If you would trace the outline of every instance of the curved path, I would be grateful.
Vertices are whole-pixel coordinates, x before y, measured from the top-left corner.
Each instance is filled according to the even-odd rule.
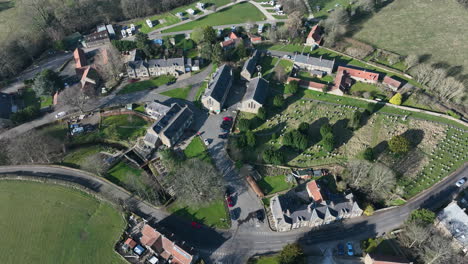
[[[361,239],[382,234],[399,227],[406,219],[412,210],[422,207],[435,209],[446,203],[461,190],[453,184],[460,178],[468,176],[468,167],[467,164],[434,186],[410,200],[403,206],[382,210],[369,217],[359,217],[332,224],[319,229],[312,230],[302,229],[282,233],[272,232],[255,232],[243,230],[242,225],[238,225],[235,230],[227,231],[216,230],[206,227],[199,229],[192,229],[189,222],[172,215],[163,210],[141,200],[122,188],[104,179],[80,170],[57,166],[36,165],[26,166],[0,166],[0,176],[13,175],[24,177],[44,178],[70,182],[81,185],[112,201],[129,201],[133,203],[134,212],[146,218],[153,218],[159,227],[174,231],[178,237],[198,249],[203,255],[224,263],[241,263],[249,256],[256,253],[263,253],[280,250],[287,243],[298,241],[305,247],[306,251],[310,248],[324,242]]]

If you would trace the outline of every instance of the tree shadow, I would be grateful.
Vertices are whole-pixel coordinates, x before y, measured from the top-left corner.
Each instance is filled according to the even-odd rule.
[[[374,159],[377,160],[383,155],[388,148],[388,141],[382,141],[374,147],[373,146]]]
[[[433,54],[423,54],[419,56],[418,61],[420,63],[425,63],[429,61],[431,59],[432,55]]]
[[[351,139],[353,135],[353,131],[347,128],[348,124],[350,120],[348,119],[341,119],[343,120],[339,120],[332,126],[333,132],[335,136],[335,144],[334,148],[338,148],[340,147],[346,143]]]
[[[459,75],[463,72],[464,68],[463,66],[459,65],[457,66],[453,66],[447,69],[447,76],[450,77],[454,77]]]
[[[323,117],[316,120],[311,124],[309,126],[309,145],[311,146],[316,144],[321,141],[322,138],[320,132],[320,127],[324,125],[329,123],[329,119],[325,117]]]
[[[410,141],[411,145],[412,148],[416,148],[422,141],[424,138],[424,131],[420,129],[410,129],[406,131],[401,135]]]

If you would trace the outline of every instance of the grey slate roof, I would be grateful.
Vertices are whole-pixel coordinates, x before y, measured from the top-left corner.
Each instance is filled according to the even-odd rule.
[[[260,56],[260,51],[259,53],[256,49],[253,53],[253,55],[247,60],[243,66],[243,67],[242,71],[246,70],[247,71],[252,75],[255,71],[256,67],[256,65]]]
[[[173,104],[171,108],[163,117],[156,121],[153,125],[153,130],[157,133],[159,134],[160,133],[170,124],[173,117],[177,115],[179,111],[181,111],[182,108],[177,104]]]
[[[146,62],[145,62],[141,60],[136,60],[138,61],[133,61],[128,63],[129,66],[136,70],[137,70],[142,67],[147,67],[147,66]]]
[[[153,59],[148,61],[148,66],[149,68],[158,67],[169,67],[175,65],[180,66],[184,66],[184,57],[179,57],[181,58],[177,58],[159,59]]]
[[[466,212],[458,206],[456,202],[452,202],[439,213],[438,218],[442,223],[447,228],[454,238],[460,242],[465,248],[468,247],[468,216]]]
[[[4,93],[0,93],[0,118],[7,119],[9,119],[10,115],[12,111],[13,101],[13,96],[9,94]]]
[[[193,112],[187,107],[189,106],[185,106],[182,110],[174,119],[168,126],[164,132],[164,135],[169,138],[172,139],[175,134],[183,125],[188,119],[190,119],[193,114]]]
[[[212,82],[209,84],[207,89],[205,93],[205,96],[211,96],[211,97],[219,102],[221,102],[222,99],[228,87],[227,85],[232,79],[232,72],[230,67],[225,64],[219,68],[217,72],[216,72]]]
[[[171,108],[171,107],[161,103],[157,101],[152,101],[154,102],[149,103],[146,105],[145,106],[146,109],[155,112],[157,112],[159,116],[161,116],[168,112]]]
[[[318,57],[307,56],[300,54],[296,54],[294,58],[294,61],[299,63],[312,65],[314,66],[323,67],[331,69],[333,69],[334,65],[334,60],[329,60],[321,58],[323,57],[316,58]]]
[[[249,82],[246,92],[244,96],[244,101],[249,100],[253,100],[263,105],[266,101],[268,90],[268,80],[267,82],[264,78],[256,77]]]

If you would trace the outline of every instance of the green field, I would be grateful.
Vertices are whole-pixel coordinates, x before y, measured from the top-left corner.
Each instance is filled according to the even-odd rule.
[[[113,182],[120,185],[124,185],[131,177],[136,177],[137,179],[141,177],[143,172],[141,169],[131,166],[124,162],[119,162],[113,167],[109,170],[107,174],[108,174],[106,178],[107,178]]]
[[[226,8],[220,11],[201,18],[197,20],[162,31],[165,32],[173,32],[189,30],[196,28],[196,27],[207,26],[225,25],[243,23],[249,21],[261,21],[266,19],[262,12],[250,3],[242,3]]]
[[[220,200],[215,202],[208,206],[199,208],[188,207],[181,204],[177,202],[175,202],[168,207],[169,211],[184,218],[189,219],[210,227],[225,229],[229,228],[229,217],[224,200]]]
[[[358,39],[383,49],[395,52],[402,55],[407,55],[412,54],[429,56],[432,63],[446,63],[448,67],[462,66],[464,74],[468,73],[468,54],[467,50],[468,36],[465,31],[468,27],[468,9],[464,8],[454,0],[437,1],[421,0],[395,0],[394,2],[385,7],[362,25],[362,29],[353,36]]]
[[[0,186],[0,225],[0,231],[3,238],[0,244],[1,263],[127,263],[113,250],[115,244],[119,239],[125,227],[125,222],[121,214],[109,205],[98,200],[80,191],[60,186],[31,182],[9,181],[1,181]]]
[[[122,89],[117,93],[120,94],[126,94],[141,91],[146,90],[150,88],[156,88],[159,86],[166,84],[170,82],[175,81],[176,77],[166,75],[162,75],[149,80],[146,80],[128,84]]]
[[[263,177],[260,181],[257,182],[259,186],[263,191],[266,195],[272,194],[290,189],[294,185],[285,181],[285,175],[278,175],[276,176],[267,176]]]
[[[206,148],[200,137],[196,136],[192,140],[189,145],[188,145],[184,151],[184,153],[187,158],[198,158],[202,160],[210,160],[210,158],[206,150]]]
[[[182,99],[186,100],[191,90],[192,86],[187,86],[189,87],[182,88],[178,88],[163,92],[161,94],[169,97],[181,99]]]
[[[340,7],[348,8],[350,6],[349,2],[355,2],[357,1],[341,0],[308,0],[313,14],[315,18],[322,19],[327,17],[329,13],[327,12],[332,9],[336,9]],[[320,10],[318,11],[316,6],[320,6]],[[338,7],[335,5],[339,5]]]

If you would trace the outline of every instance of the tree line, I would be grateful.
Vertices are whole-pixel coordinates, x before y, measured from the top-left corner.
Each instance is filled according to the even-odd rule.
[[[18,0],[16,4],[17,13],[18,29],[12,30],[0,45],[0,81],[3,81],[17,74],[48,48],[56,47],[62,47],[65,36],[75,32],[88,32],[99,23],[110,23],[127,19],[131,19],[169,11],[174,8],[194,2],[194,0],[122,0],[118,1],[104,0],[90,1],[90,0],[66,2],[53,0]]]

